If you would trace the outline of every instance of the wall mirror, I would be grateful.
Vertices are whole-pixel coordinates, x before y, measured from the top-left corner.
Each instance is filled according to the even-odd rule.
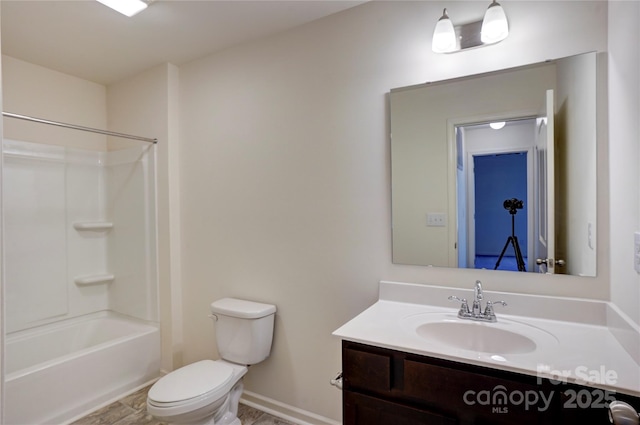
[[[392,189],[392,224],[393,262],[398,264],[470,268],[596,276],[596,53],[586,53],[543,63],[451,80],[393,89],[390,94]]]

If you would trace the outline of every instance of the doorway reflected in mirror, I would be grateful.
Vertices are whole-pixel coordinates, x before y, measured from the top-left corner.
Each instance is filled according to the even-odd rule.
[[[535,119],[510,120],[498,128],[488,123],[456,126],[456,137],[459,161],[457,166],[458,228],[459,238],[466,240],[466,249],[459,249],[458,267],[497,270],[527,271],[531,265],[529,243],[533,236],[533,223],[529,218],[529,206],[532,202],[529,187],[533,187],[534,172],[531,157],[535,142]]]

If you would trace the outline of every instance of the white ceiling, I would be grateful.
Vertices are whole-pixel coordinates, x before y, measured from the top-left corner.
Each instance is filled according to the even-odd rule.
[[[153,2],[146,10],[129,19],[93,0],[2,0],[0,4],[1,22],[2,53],[29,62],[105,85],[166,62],[180,65],[227,47],[286,30],[363,3],[363,1],[297,0],[282,1],[262,0],[253,1],[239,0],[230,1],[214,0],[160,0]]]

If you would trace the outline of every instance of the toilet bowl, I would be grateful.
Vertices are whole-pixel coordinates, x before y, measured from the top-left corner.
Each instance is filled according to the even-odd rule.
[[[248,372],[248,365],[257,363],[268,357],[272,341],[275,306],[236,299],[227,298],[211,303],[212,317],[215,321],[218,349],[221,355],[221,360],[203,360],[180,368],[159,379],[150,389],[147,396],[147,412],[156,418],[171,424],[194,425],[242,425],[237,417],[238,405],[243,389],[243,376]]]
[[[242,378],[248,370],[246,366],[237,365],[221,360],[203,360],[181,368],[163,377],[149,390],[147,404],[147,412],[157,418],[171,423],[190,424],[203,424],[230,425],[237,416],[237,411],[232,411],[234,404],[237,410],[237,403],[235,396],[239,400],[242,390]],[[223,408],[226,403],[229,408]]]

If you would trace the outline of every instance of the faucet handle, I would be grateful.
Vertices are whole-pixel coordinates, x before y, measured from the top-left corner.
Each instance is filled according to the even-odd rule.
[[[503,301],[487,301],[485,310],[484,315],[488,316],[493,315],[494,315],[494,311],[493,307],[496,303],[505,307],[507,306],[507,303]]]
[[[453,295],[448,297],[448,300],[453,301],[457,301],[461,302],[461,305],[459,314],[469,314],[469,308],[467,300],[463,298],[460,298],[456,296]]]

